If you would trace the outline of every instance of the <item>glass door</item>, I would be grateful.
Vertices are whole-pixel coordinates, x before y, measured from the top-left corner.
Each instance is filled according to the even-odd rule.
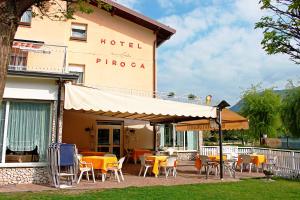
[[[121,156],[123,152],[122,151],[122,126],[120,125],[101,125],[97,126],[97,137],[96,144],[97,148],[96,151],[101,152],[106,152],[115,154],[119,157]]]

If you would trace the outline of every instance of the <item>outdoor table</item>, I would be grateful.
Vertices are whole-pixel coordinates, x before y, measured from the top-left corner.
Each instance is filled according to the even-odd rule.
[[[256,167],[257,167],[262,164],[266,162],[266,159],[265,155],[261,154],[250,154],[251,160],[252,163],[256,165]],[[241,154],[240,156],[239,154],[238,159],[237,165],[240,165],[242,163]]]
[[[159,172],[159,166],[161,162],[165,162],[167,160],[168,156],[161,156],[153,155],[151,156],[147,156],[146,159],[148,160],[152,160],[154,161],[153,166],[153,167],[152,171],[156,178],[158,176]]]
[[[195,166],[197,170],[200,170],[202,168],[202,164],[200,159],[198,156],[195,160]],[[208,156],[209,160],[212,161],[216,162],[220,161],[220,156],[216,155],[212,155]],[[223,160],[225,161],[227,159],[226,155],[223,155]]]
[[[136,164],[138,159],[140,159],[138,158],[146,153],[152,154],[150,153],[153,153],[149,150],[143,149],[134,149],[132,153],[133,159],[134,159],[134,163]]]
[[[208,158],[212,161],[220,161],[220,156],[218,155],[209,155]],[[227,159],[227,156],[225,155],[223,155],[223,161]]]
[[[107,167],[109,163],[116,163],[118,162],[117,157],[113,157],[95,156],[83,156],[82,159],[82,161],[93,164],[93,168],[97,170],[101,170],[102,176],[102,182],[104,182],[104,179],[107,172]]]
[[[107,153],[103,152],[100,152],[88,151],[84,151],[79,153],[84,156],[105,156],[103,155]]]

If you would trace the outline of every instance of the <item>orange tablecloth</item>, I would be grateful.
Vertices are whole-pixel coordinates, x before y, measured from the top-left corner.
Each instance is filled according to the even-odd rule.
[[[154,156],[147,156],[146,159],[148,160],[152,160],[154,161],[153,166],[152,172],[155,174],[156,177],[159,173],[159,166],[160,162],[162,162],[167,161],[165,160],[169,157],[167,156],[158,156],[152,155]]]
[[[105,156],[103,155],[107,153],[103,152],[99,152],[87,151],[83,151],[85,152],[80,152],[81,155],[86,156]]]
[[[250,155],[251,157],[251,162],[257,166],[258,166],[266,162],[266,158],[265,155],[256,155],[252,154]],[[238,160],[237,164],[240,165],[242,162],[241,155],[238,156]]]
[[[150,150],[142,149],[134,149],[132,154],[133,156],[133,158],[136,164],[137,159],[138,161],[139,156],[144,155],[146,153],[150,153],[151,155],[151,151]]]
[[[117,158],[115,157],[111,157],[95,156],[83,156],[82,159],[82,161],[84,161],[88,163],[92,163],[94,169],[97,169],[102,171],[102,173],[106,173],[107,169],[108,162],[109,163],[114,163],[118,162]]]

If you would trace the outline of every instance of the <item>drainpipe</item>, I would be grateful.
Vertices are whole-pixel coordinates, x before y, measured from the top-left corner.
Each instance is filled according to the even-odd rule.
[[[63,84],[61,83],[63,83],[62,78],[59,78],[58,82],[57,80],[58,87],[57,102],[57,106],[56,121],[56,136],[55,140],[57,144],[59,141],[59,129],[60,131],[59,124],[60,124],[59,121],[61,117],[61,88]]]

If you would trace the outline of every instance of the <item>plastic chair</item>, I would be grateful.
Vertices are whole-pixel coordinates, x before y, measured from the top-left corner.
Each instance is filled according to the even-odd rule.
[[[139,157],[139,158],[141,162],[141,167],[139,173],[138,177],[139,176],[140,176],[142,172],[143,169],[145,169],[143,177],[144,176],[145,178],[148,168],[154,167],[153,166],[153,165],[152,161],[150,161],[146,160],[146,156],[144,155],[140,156]]]
[[[114,154],[104,154],[104,157],[118,157]]]
[[[176,168],[176,164],[177,158],[175,157],[168,157],[166,161],[166,162],[163,163],[159,166],[162,168],[164,168],[165,175],[166,179],[169,175],[169,174],[171,171],[171,169],[173,173],[172,175],[176,178],[177,173]]]
[[[215,176],[219,175],[218,174],[218,169],[219,163],[215,161],[211,161],[208,156],[204,155],[199,155],[199,157],[201,161],[202,167],[204,167],[206,175],[206,179],[208,179],[209,170],[212,169],[214,169],[215,173]],[[201,168],[200,171],[201,173]]]
[[[265,162],[264,164],[268,170],[273,170],[274,167],[275,169],[277,161],[277,156],[268,156],[266,160],[266,164]]]
[[[82,161],[82,155],[78,154],[77,156],[79,163],[79,165],[80,175],[77,182],[78,185],[80,181],[84,172],[86,172],[86,177],[89,182],[89,176],[88,172],[91,171],[93,179],[94,184],[95,182],[95,177],[93,168],[93,164],[91,163],[89,163]]]
[[[249,173],[251,173],[252,166],[251,157],[250,155],[242,155],[240,156],[241,160],[240,167],[241,174],[242,172],[244,167],[249,166]]]
[[[108,163],[107,171],[110,171],[112,174],[112,171],[115,175],[115,177],[118,181],[119,183],[120,181],[119,176],[118,174],[119,172],[122,180],[123,181],[124,181],[124,177],[122,171],[123,162],[125,161],[125,157],[122,157],[118,162],[114,163]]]

